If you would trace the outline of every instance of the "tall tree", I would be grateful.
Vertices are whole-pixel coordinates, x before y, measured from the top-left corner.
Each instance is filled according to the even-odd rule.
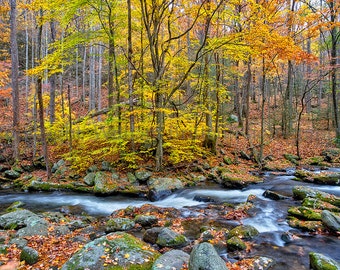
[[[10,26],[11,32],[10,30],[11,52],[11,65],[12,71],[11,75],[12,85],[13,114],[13,158],[18,161],[19,158],[19,150],[20,136],[19,132],[20,114],[19,91],[19,85],[18,81],[19,69],[18,53],[17,34],[17,5],[16,0],[11,0],[10,3],[11,10],[10,17]]]
[[[38,75],[37,73],[37,81],[36,92],[38,100],[39,110],[39,117],[40,129],[41,137],[42,149],[44,160],[46,165],[47,177],[50,178],[51,174],[51,172],[49,162],[48,147],[47,143],[45,126],[44,111],[44,106],[42,94],[42,78],[43,74],[39,73]],[[44,11],[40,10],[39,24],[38,28],[37,47],[37,59],[39,60],[41,57],[42,34],[43,26],[43,12]]]

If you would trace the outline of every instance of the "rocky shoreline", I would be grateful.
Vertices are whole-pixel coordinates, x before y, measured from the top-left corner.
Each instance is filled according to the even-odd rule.
[[[213,270],[234,269],[270,269],[275,263],[275,258],[259,256],[247,256],[260,232],[250,225],[242,225],[242,219],[248,216],[256,197],[249,196],[248,201],[235,205],[215,203],[208,198],[197,198],[210,204],[194,215],[184,216],[179,209],[171,208],[162,208],[147,204],[140,207],[130,207],[113,212],[109,217],[97,218],[69,211],[36,213],[30,211],[19,201],[8,207],[0,216],[0,267],[12,261],[22,261],[20,269],[148,269],[156,270],[167,269]],[[1,167],[3,176],[0,180],[1,189],[7,190],[11,189],[37,191],[70,190],[78,192],[89,192],[101,196],[116,194],[123,194],[131,196],[144,196],[153,201],[169,196],[173,191],[196,185],[206,185],[207,181],[212,181],[226,188],[241,188],[251,183],[258,183],[263,180],[250,174],[248,179],[235,177],[224,167],[213,167],[198,165],[194,172],[184,177],[160,177],[147,170],[138,170],[121,178],[109,164],[103,162],[101,168],[91,167],[84,178],[70,173],[69,167],[61,160],[53,166],[54,177],[48,182],[31,175],[32,169]],[[288,223],[292,227],[313,233],[340,235],[340,198],[326,193],[302,186],[294,186],[292,195],[299,205],[288,209]],[[333,185],[339,185],[340,173],[314,173],[301,170],[296,170],[295,175],[297,181]],[[313,269],[340,269],[339,263],[322,254],[310,252],[310,264]],[[272,200],[287,200],[286,195],[267,190],[264,195]],[[228,222],[228,226],[214,226],[209,220],[222,219]],[[293,241],[294,234],[283,234],[281,238],[286,242]]]

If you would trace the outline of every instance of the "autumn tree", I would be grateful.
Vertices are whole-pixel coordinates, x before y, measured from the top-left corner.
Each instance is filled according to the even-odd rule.
[[[12,89],[13,111],[13,156],[15,160],[19,160],[19,150],[20,136],[19,131],[20,133],[19,126],[20,121],[19,118],[20,109],[19,96],[19,85],[18,81],[19,71],[18,50],[17,39],[17,5],[16,0],[11,0],[10,3],[11,10],[10,17],[11,33],[10,37],[11,43],[11,63],[12,71],[11,75],[12,83]]]

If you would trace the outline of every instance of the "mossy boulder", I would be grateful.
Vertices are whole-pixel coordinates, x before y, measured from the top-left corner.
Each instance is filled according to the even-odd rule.
[[[167,228],[163,228],[158,235],[156,243],[160,246],[163,247],[179,247],[184,246],[188,243],[188,239],[183,235],[179,234],[176,232]]]
[[[340,263],[324,255],[319,253],[312,252],[308,254],[310,255],[309,256],[311,269],[316,270],[340,270]]]
[[[93,189],[94,193],[103,195],[107,195],[115,193],[118,189],[118,185],[117,182],[112,179],[112,174],[108,172],[104,172],[100,171],[95,173],[94,183],[94,187]]]
[[[288,222],[289,226],[300,229],[304,231],[308,231],[313,232],[318,231],[326,229],[325,228],[322,222],[323,221],[311,221],[301,220],[295,217],[291,216],[288,217]]]
[[[38,262],[39,257],[39,253],[35,249],[26,246],[26,247],[23,248],[20,255],[20,261],[25,261],[26,264],[32,265]]]
[[[321,211],[323,210],[314,209],[303,206],[298,206],[300,207],[291,207],[287,210],[289,214],[301,219],[306,220],[321,220]]]
[[[302,186],[296,186],[294,187],[293,188],[293,195],[295,199],[303,200],[303,199],[307,197],[314,198],[330,203],[338,207],[340,207],[340,197],[324,192],[308,187]]]
[[[251,239],[259,234],[259,231],[254,227],[250,225],[241,225],[232,229],[229,233],[227,237],[229,239],[230,239],[235,236],[242,239]]]
[[[189,264],[189,270],[228,270],[226,264],[223,260],[218,254],[212,244],[204,242],[204,243],[199,244],[194,246],[194,247],[190,255]]]
[[[20,177],[21,175],[18,171],[14,170],[6,170],[4,173],[4,177],[8,178],[9,179],[14,180]]]
[[[292,154],[286,153],[285,155],[284,153],[284,158],[289,161],[295,165],[298,165],[299,163],[300,158],[297,156]]]
[[[128,218],[115,218],[108,220],[106,223],[106,232],[125,231],[131,230],[135,226],[135,222],[132,220]]]
[[[240,239],[239,237],[235,236],[234,236],[227,240],[227,247],[228,251],[229,251],[233,252],[231,251],[245,250],[247,246],[246,246],[245,242]]]
[[[5,214],[0,216],[0,228],[9,229],[15,229],[24,227],[28,225],[30,221],[31,218],[36,219],[40,219],[39,216],[32,212],[28,210],[22,209],[24,210],[19,210]]]
[[[339,162],[340,156],[340,149],[336,148],[329,148],[331,149],[327,149],[323,151],[322,151],[321,155],[323,156],[325,161],[331,163]]]
[[[22,207],[26,204],[20,201],[16,201],[14,202],[8,207],[7,207],[5,211],[8,213],[9,212],[11,212],[19,210],[24,210],[20,207]]]
[[[309,182],[318,184],[335,185],[340,185],[340,173],[329,172],[315,173],[303,170],[296,170],[295,174],[295,180],[300,180],[305,182]]]
[[[303,201],[302,204],[302,206],[308,207],[310,208],[324,210],[328,210],[332,212],[340,212],[340,208],[330,203],[322,201],[322,200],[315,198],[306,197]]]
[[[158,222],[158,218],[156,216],[152,215],[137,215],[134,220],[137,223],[144,227],[149,227],[153,225]]]
[[[89,172],[84,178],[84,180],[83,180],[86,185],[90,186],[94,186],[95,182],[96,173],[92,172]]]
[[[62,266],[61,270],[101,270],[108,269],[115,270],[113,269],[126,270],[144,270],[151,269],[153,263],[160,255],[159,253],[148,245],[132,235],[122,232],[115,233],[111,233],[96,239],[93,241],[86,244],[81,250],[76,253]]]
[[[141,171],[136,171],[134,175],[135,175],[136,179],[141,183],[145,183],[152,175],[153,174],[149,171],[145,170],[139,170]]]

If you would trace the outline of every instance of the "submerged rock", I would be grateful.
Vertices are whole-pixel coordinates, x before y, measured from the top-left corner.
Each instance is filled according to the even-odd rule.
[[[226,264],[223,260],[218,254],[213,246],[209,243],[205,242],[195,246],[194,247],[190,255],[189,264],[189,270],[228,270]]]
[[[76,253],[62,266],[61,270],[82,269],[94,270],[115,269],[124,269],[128,270],[137,269],[150,269],[152,266],[154,261],[161,255],[155,250],[137,238],[129,234],[122,232],[117,233],[112,233],[98,238],[91,242],[86,244],[81,250]]]
[[[317,270],[340,270],[340,263],[324,255],[319,253],[311,252],[309,255],[310,261],[310,265],[312,269]]]
[[[152,270],[180,270],[182,269],[184,264],[188,264],[190,256],[186,253],[181,250],[172,250],[165,253],[156,260],[153,265],[151,269]]]

